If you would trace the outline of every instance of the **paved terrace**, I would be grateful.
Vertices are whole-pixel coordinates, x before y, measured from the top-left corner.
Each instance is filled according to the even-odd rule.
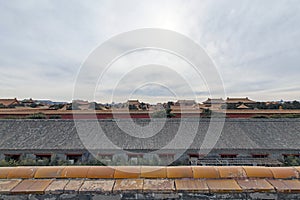
[[[58,167],[54,166],[52,167],[6,167],[0,168],[0,199],[300,199],[300,181],[299,179],[300,167],[284,167],[280,168],[256,167],[243,167],[239,166],[233,167],[187,166],[175,167],[121,166],[113,168],[102,166],[62,166]]]

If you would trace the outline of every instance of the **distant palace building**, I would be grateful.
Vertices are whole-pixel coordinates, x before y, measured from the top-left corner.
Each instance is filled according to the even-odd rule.
[[[243,98],[230,98],[228,97],[225,101],[223,98],[219,98],[213,99],[209,98],[205,101],[203,103],[205,107],[210,109],[213,110],[220,110],[226,107],[224,106],[226,105],[237,105],[236,108],[239,109],[247,109],[249,108],[247,105],[255,104],[257,102],[247,98],[249,97]]]
[[[1,104],[6,107],[14,106],[19,104],[19,101],[15,98],[13,99],[0,99],[0,106]]]

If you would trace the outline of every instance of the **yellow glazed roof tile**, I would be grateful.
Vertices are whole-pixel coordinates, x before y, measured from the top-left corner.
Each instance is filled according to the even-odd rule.
[[[33,178],[35,173],[37,169],[37,167],[16,167],[9,171],[9,172],[7,176],[7,178]]]
[[[216,167],[208,166],[193,166],[192,169],[193,173],[193,177],[196,178],[210,178],[212,179],[216,178],[220,178],[219,172]]]
[[[246,173],[242,167],[238,166],[223,166],[221,167],[217,167],[218,170],[221,178],[244,178],[246,177]]]
[[[253,178],[251,177],[258,178],[273,178],[273,174],[269,167],[263,167],[249,166],[245,166],[243,167],[245,171],[248,178]]]
[[[141,167],[139,166],[117,166],[119,167],[115,167],[115,169],[114,178],[118,179],[119,178],[139,178],[141,173]]]
[[[14,167],[0,167],[0,179],[4,179],[7,178],[8,175],[10,171],[14,169]]]
[[[62,167],[39,167],[36,171],[34,177],[35,178],[60,178],[63,170],[66,167],[60,166]]]
[[[142,166],[141,169],[141,178],[166,178],[167,176],[167,171],[166,167],[146,166]]]
[[[192,168],[191,166],[177,166],[179,167],[175,166],[177,167],[167,167],[167,177],[170,178],[191,178],[193,177],[193,173]]]
[[[89,166],[69,166],[65,167],[62,171],[60,179],[61,178],[86,178],[87,176],[87,174],[90,168]]]
[[[114,178],[115,169],[113,167],[101,166],[94,166],[90,167],[90,168],[87,173],[87,178],[93,179],[98,178],[103,178],[101,179],[108,178],[106,179],[113,178]]]
[[[273,172],[274,178],[299,178],[299,176],[298,172],[295,168],[291,167],[273,167],[269,169]]]

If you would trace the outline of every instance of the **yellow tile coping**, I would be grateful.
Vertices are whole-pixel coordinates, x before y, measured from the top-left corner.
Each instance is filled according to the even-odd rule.
[[[299,179],[300,167],[267,167],[245,166],[171,166],[167,167],[161,166],[49,166],[45,167],[35,166],[26,166],[22,167],[0,167],[0,179],[15,179],[38,178],[60,178],[64,179],[73,178],[104,179],[112,179],[147,178],[156,179],[166,178],[173,179],[182,178],[211,179],[250,178],[293,179]]]
[[[273,167],[269,169],[272,171],[274,178],[281,178],[285,179],[290,178],[299,178],[299,173],[295,168],[291,167]]]
[[[216,178],[220,178],[220,176],[218,168],[217,168],[213,166],[193,166],[192,168],[193,174],[193,178],[210,178],[214,179]]]
[[[173,167],[167,167],[167,178],[191,178],[193,177],[193,173],[192,168],[191,166],[173,166],[175,167],[171,166]]]
[[[271,172],[270,167],[250,166],[244,166],[243,168],[245,171],[248,178],[274,178],[272,171]]]

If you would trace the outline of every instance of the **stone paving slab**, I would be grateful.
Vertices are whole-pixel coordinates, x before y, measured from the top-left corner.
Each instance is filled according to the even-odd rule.
[[[289,192],[293,193],[294,192],[298,192],[296,193],[300,192],[300,181],[298,180],[282,180],[282,181],[289,189],[288,193]]]
[[[184,179],[178,179],[174,181],[176,182],[175,183],[176,189],[178,191],[188,192],[186,191],[193,192],[203,192],[205,193],[209,192],[209,189],[205,181],[206,180],[202,180]]]
[[[8,193],[23,180],[20,179],[11,179],[7,180],[9,179],[4,180],[6,179],[2,180],[4,179],[0,180],[0,193],[2,194],[6,194]]]
[[[30,194],[28,193],[37,194],[44,194],[45,189],[48,187],[53,180],[49,179],[26,179],[19,183],[16,187],[11,190],[11,193],[20,194]]]
[[[120,180],[116,180],[115,183],[113,190],[114,192],[118,192],[133,191],[142,191],[143,189],[143,179],[124,179]]]
[[[111,193],[113,189],[115,182],[114,180],[89,180],[85,181],[79,190],[79,193]]]
[[[84,181],[83,179],[81,180],[73,180],[71,179],[66,185],[64,189],[64,193],[77,193],[82,185],[83,185]]]
[[[166,179],[145,179],[144,182],[143,191],[146,192],[152,191],[165,192],[171,192],[175,190],[175,185],[174,180]]]
[[[62,194],[64,191],[65,187],[69,182],[69,180],[55,180],[45,189],[45,193],[48,194]]]
[[[227,192],[242,192],[242,190],[240,186],[239,186],[235,180],[229,179],[216,179],[214,180],[206,180],[206,182],[209,188],[210,192],[222,193]]]
[[[238,183],[243,190],[243,191],[252,192],[273,192],[275,191],[274,188],[269,182],[264,179],[240,179],[242,180],[237,180]]]

